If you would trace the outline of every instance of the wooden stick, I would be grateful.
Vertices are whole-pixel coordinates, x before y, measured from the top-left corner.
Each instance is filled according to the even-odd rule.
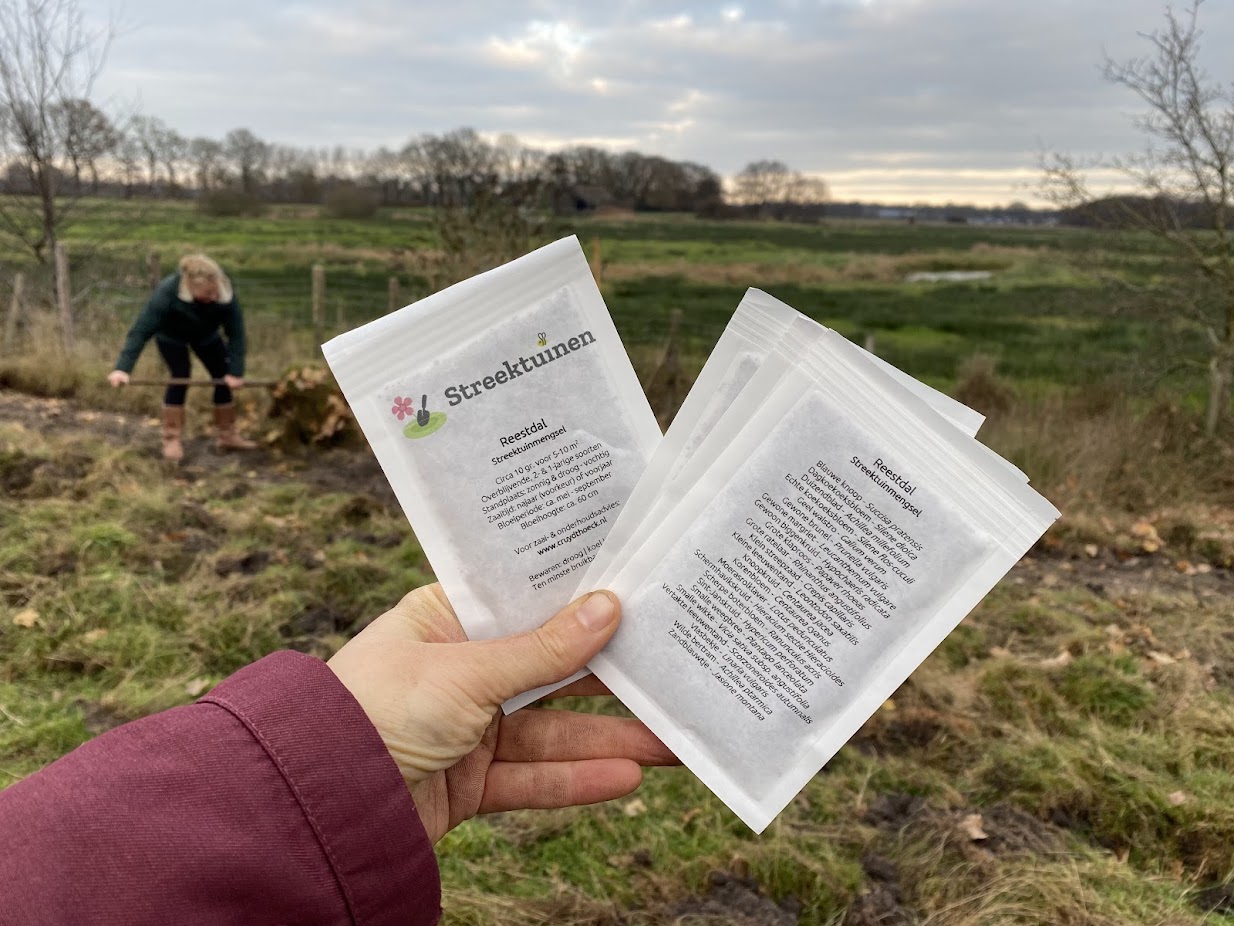
[[[24,275],[21,271],[14,275],[12,296],[6,322],[4,343],[6,348],[13,349],[16,345],[18,326],[23,310],[24,298]]]
[[[74,352],[75,344],[71,299],[68,258],[61,243],[57,241],[54,245],[53,250],[56,295],[59,311],[63,347],[66,354],[70,355]]]
[[[190,379],[186,378],[158,379],[145,379],[131,378],[125,385],[144,386],[170,386],[175,385],[198,386],[226,385],[222,379]],[[279,380],[253,380],[245,379],[244,387],[272,387],[278,384]]]

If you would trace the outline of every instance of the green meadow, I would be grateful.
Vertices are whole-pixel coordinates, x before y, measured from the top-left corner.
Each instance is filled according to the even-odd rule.
[[[1083,230],[839,221],[809,225],[705,221],[685,216],[618,215],[555,221],[542,239],[577,233],[640,376],[648,383],[664,356],[675,310],[683,376],[696,374],[748,285],[766,290],[990,416],[981,437],[1023,469],[1065,516],[761,836],[755,837],[686,770],[651,770],[636,795],[601,807],[484,817],[460,826],[439,846],[448,924],[517,924],[1062,924],[1071,925],[1234,923],[1234,443],[1228,426],[1215,441],[1202,439],[1203,339],[1179,314],[1152,315],[1182,285],[1167,254],[1149,238]],[[326,269],[324,335],[385,313],[393,276],[401,305],[443,284],[433,218],[423,210],[386,210],[372,220],[338,221],[307,207],[276,207],[260,218],[212,219],[184,203],[86,202],[64,241],[71,257],[79,334],[74,354],[64,356],[45,295],[46,273],[14,250],[1,256],[0,307],[17,270],[28,275],[31,297],[15,342],[0,355],[0,787],[25,777],[92,736],[148,713],[191,701],[239,667],[284,646],[326,657],[409,589],[433,580],[431,568],[366,449],[322,449],[219,456],[209,447],[202,405],[192,407],[186,464],[170,471],[157,456],[157,391],[113,391],[101,383],[146,289],[147,253],[157,250],[165,273],[183,251],[206,250],[228,268],[249,319],[253,378],[317,360],[311,314],[311,266]],[[911,273],[988,271],[975,282],[909,282]],[[249,405],[247,427],[262,434],[264,399]],[[159,375],[149,355],[138,371]],[[585,709],[622,711],[608,700]]]

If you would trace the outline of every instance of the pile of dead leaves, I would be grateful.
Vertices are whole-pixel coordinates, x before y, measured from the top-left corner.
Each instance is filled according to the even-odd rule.
[[[269,414],[272,423],[263,437],[267,444],[284,449],[308,446],[328,447],[360,444],[363,439],[352,413],[328,369],[313,364],[290,368],[271,391],[272,403]]]

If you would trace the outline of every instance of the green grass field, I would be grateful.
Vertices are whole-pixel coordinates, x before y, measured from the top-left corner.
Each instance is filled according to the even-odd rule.
[[[1170,290],[1171,264],[1152,241],[1080,231],[844,222],[799,226],[639,216],[564,222],[553,233],[577,233],[589,253],[599,240],[603,293],[644,380],[660,357],[672,309],[681,309],[685,365],[698,369],[747,285],[759,286],[861,342],[869,336],[884,357],[992,414],[983,434],[1065,512],[1061,522],[864,727],[763,836],[755,838],[685,770],[653,770],[637,796],[598,808],[500,815],[464,824],[440,845],[448,924],[939,924],[1191,924],[1233,922],[1234,893],[1234,778],[1234,443],[1199,438],[1200,371],[1172,360],[1202,357],[1196,331],[1142,319],[1136,299]],[[67,241],[74,260],[82,343],[70,364],[57,354],[50,322],[38,316],[0,358],[0,381],[44,396],[0,388],[0,786],[14,782],[111,726],[190,700],[240,666],[285,645],[326,656],[408,589],[432,580],[431,568],[364,450],[219,458],[207,448],[195,408],[187,465],[170,473],[156,457],[155,394],[118,393],[99,385],[143,291],[145,253],[205,249],[225,262],[250,313],[253,375],[274,375],[314,354],[308,311],[310,265],[325,263],[332,297],[327,318],[353,324],[385,312],[387,277],[397,275],[408,300],[427,291],[435,240],[429,216],[411,209],[346,223],[290,207],[258,219],[207,219],[185,204],[90,203]],[[989,269],[989,281],[963,284],[904,283],[907,272]]]

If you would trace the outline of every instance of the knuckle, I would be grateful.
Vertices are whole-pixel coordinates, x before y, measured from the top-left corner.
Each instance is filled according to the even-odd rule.
[[[542,628],[533,632],[531,637],[545,663],[554,667],[559,667],[569,662],[571,658],[570,650],[565,640],[557,633]]]

